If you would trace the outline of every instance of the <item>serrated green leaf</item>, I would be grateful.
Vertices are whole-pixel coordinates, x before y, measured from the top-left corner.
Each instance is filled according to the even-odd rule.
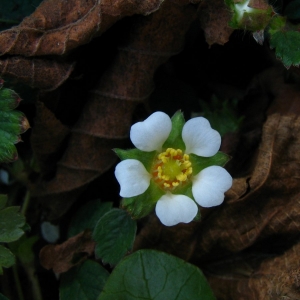
[[[157,153],[156,151],[149,152],[145,152],[138,149],[122,150],[124,149],[114,149],[115,152],[121,160],[131,159],[135,159],[141,162],[145,167],[148,172],[149,172],[152,166],[154,158],[156,157]]]
[[[300,32],[296,31],[285,31],[281,30],[283,31],[278,31],[272,34],[271,33],[270,44],[271,48],[275,48],[275,52],[277,57],[282,60],[283,64],[288,68],[292,65],[297,66],[299,66],[300,62]]]
[[[132,247],[134,240],[136,232],[136,222],[132,220],[126,211],[119,209],[112,209],[103,216],[98,222],[93,232],[92,237],[96,244],[95,250],[95,254],[97,258],[101,258],[104,262],[115,266]]]
[[[61,281],[59,290],[60,294],[60,300],[96,300],[102,290],[105,283],[109,275],[109,273],[99,264],[90,260],[86,260],[83,264],[72,269],[65,273],[61,277]]]
[[[4,88],[0,90],[0,110],[3,111],[9,111],[17,107],[19,104],[21,100],[18,94],[14,91],[10,89]]]
[[[122,260],[115,268],[105,284],[103,291],[97,300],[169,300],[173,299],[180,300],[216,300],[202,272],[196,267],[176,257],[160,252],[152,250],[140,250]]]
[[[8,268],[15,264],[15,257],[11,251],[5,247],[1,245],[0,246],[0,275],[4,274],[3,273],[2,268]]]
[[[214,156],[210,157],[201,157],[194,154],[190,154],[190,160],[192,164],[193,171],[193,175],[196,175],[201,171],[206,168],[210,166],[219,166],[223,167],[230,159],[230,158],[231,157],[224,153],[219,151]]]
[[[10,300],[2,294],[0,292],[0,300]]]
[[[5,131],[0,128],[0,144],[5,144],[10,143],[15,144],[21,141],[20,136],[18,135],[16,135],[10,132]]]
[[[4,194],[0,194],[0,210],[4,208],[7,202],[8,198],[8,196]]]
[[[23,113],[19,111],[1,111],[0,109],[0,129],[4,130],[5,131],[13,133],[18,135],[19,134],[24,133],[29,127],[28,121]]]
[[[100,218],[107,212],[112,208],[112,202],[102,202],[99,200],[92,200],[87,203],[82,207],[78,210],[72,219],[69,229],[68,236],[71,237],[76,235],[82,231],[86,229],[90,229],[93,230],[97,223]]]
[[[6,242],[6,243],[15,241],[21,237],[24,233],[24,232],[21,228],[25,223],[25,218],[19,211],[19,207],[13,207],[8,207],[0,211],[0,242]]]
[[[154,208],[157,202],[164,193],[155,183],[154,183],[152,179],[148,188],[143,194],[136,196],[128,198],[123,198],[121,204],[122,208],[123,208],[129,212],[133,219],[138,219],[143,217],[149,214]]]
[[[168,148],[180,149],[183,151],[186,149],[185,144],[182,138],[182,130],[185,123],[184,117],[182,112],[181,111],[177,111],[171,119],[172,123],[172,129],[169,136],[165,142],[162,147],[163,149],[164,150]]]
[[[6,163],[15,161],[18,157],[18,153],[16,148],[14,144],[10,143],[6,143],[8,144],[0,144],[0,162],[2,162]]]

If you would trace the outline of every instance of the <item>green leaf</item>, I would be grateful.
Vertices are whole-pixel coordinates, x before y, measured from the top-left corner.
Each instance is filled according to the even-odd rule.
[[[11,162],[16,160],[18,156],[16,147],[14,145],[21,140],[19,135],[24,132],[29,128],[29,123],[25,116],[22,112],[11,110],[18,105],[20,101],[20,97],[13,91],[5,88],[0,90],[0,162]]]
[[[172,123],[172,129],[168,138],[165,142],[162,147],[164,150],[168,148],[180,149],[183,151],[186,149],[185,144],[182,138],[182,130],[185,123],[184,117],[182,112],[181,111],[177,111],[171,119]]]
[[[2,294],[0,292],[0,300],[10,300]]]
[[[275,52],[277,57],[282,60],[284,66],[288,68],[292,65],[297,66],[299,66],[300,62],[300,32],[296,31],[287,31],[281,30],[271,34],[270,43],[271,48],[275,48]]]
[[[141,162],[145,167],[148,172],[150,172],[155,156],[156,158],[157,152],[155,151],[149,152],[145,152],[138,149],[122,150],[124,149],[114,149],[115,153],[118,155],[121,160],[131,159],[135,159]]]
[[[15,241],[21,237],[24,233],[23,229],[20,228],[25,225],[25,218],[19,211],[19,207],[17,207],[11,206],[13,207],[8,207],[0,211],[0,242],[6,242],[6,243]]]
[[[15,257],[10,250],[1,245],[0,246],[0,275],[4,274],[2,268],[8,268],[15,264]]]
[[[20,239],[16,241],[9,244],[10,249],[14,254],[23,264],[23,265],[28,264],[34,261],[35,257],[35,255],[32,248],[37,241],[39,240],[39,236],[34,236],[28,237],[24,235],[20,238]]]
[[[0,194],[0,210],[4,208],[7,202],[8,198],[8,196],[4,194]]]
[[[92,200],[94,201],[90,201],[78,210],[72,219],[71,222],[69,229],[68,236],[71,237],[76,235],[82,231],[86,229],[90,229],[93,230],[97,223],[100,218],[107,212],[112,208],[112,202],[102,202],[99,200]]]
[[[5,111],[9,111],[17,107],[19,104],[21,100],[21,99],[18,94],[14,91],[6,88],[4,88],[0,90],[0,110]]]
[[[196,267],[176,257],[160,252],[152,250],[140,250],[122,260],[116,267],[108,279],[98,300],[174,300],[197,300],[201,299],[206,300],[216,300],[202,272]]]
[[[126,211],[119,209],[112,209],[103,216],[98,222],[93,232],[92,238],[95,240],[96,244],[95,250],[95,254],[97,258],[101,258],[104,262],[115,266],[132,247],[135,238],[136,230],[136,222],[130,218]]]
[[[0,162],[6,163],[15,161],[18,157],[18,153],[16,148],[14,144],[10,143],[4,144],[6,143],[1,144],[1,137],[0,140]]]
[[[27,119],[23,113],[19,111],[8,111],[10,112],[0,110],[0,129],[7,132],[18,136],[19,134],[23,133],[30,127]]]
[[[87,260],[81,265],[71,269],[67,272],[62,274],[60,286],[59,290],[60,294],[60,300],[96,300],[101,292],[109,274],[101,265],[91,260]]]
[[[196,175],[201,171],[206,168],[210,166],[223,166],[230,160],[230,156],[224,153],[219,151],[214,156],[210,157],[201,157],[194,154],[189,155],[193,170],[193,175]]]
[[[21,141],[21,139],[19,135],[14,134],[10,132],[5,131],[1,129],[0,130],[0,143],[8,144],[10,143],[15,144]]]
[[[203,111],[203,116],[209,120],[211,127],[219,132],[222,137],[227,133],[232,132],[236,132],[240,128],[243,118],[237,116],[237,109],[238,99],[223,100],[225,99],[219,99],[214,95],[213,95],[209,104],[201,100],[199,103]]]
[[[157,202],[164,193],[155,183],[154,183],[152,179],[148,188],[143,194],[136,196],[128,198],[123,198],[121,204],[122,208],[123,208],[129,212],[133,219],[138,219],[143,217],[149,214],[154,208]]]

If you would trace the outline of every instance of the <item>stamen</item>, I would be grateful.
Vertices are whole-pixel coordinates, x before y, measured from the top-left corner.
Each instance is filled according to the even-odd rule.
[[[159,154],[153,166],[152,171],[153,178],[158,185],[165,190],[173,190],[177,187],[180,186],[186,182],[192,173],[192,165],[189,159],[189,155],[181,153],[183,151],[179,149],[168,148],[166,151]]]

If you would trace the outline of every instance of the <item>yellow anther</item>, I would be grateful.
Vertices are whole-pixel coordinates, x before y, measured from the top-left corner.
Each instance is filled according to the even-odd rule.
[[[163,189],[172,190],[180,185],[185,182],[192,173],[192,165],[189,159],[189,155],[183,153],[181,149],[166,148],[166,150],[158,155],[154,166],[153,167],[154,180],[156,180],[157,184],[160,185]]]
[[[188,175],[192,174],[192,167],[189,167],[186,171],[185,175],[186,174]]]
[[[182,173],[181,173],[177,175],[176,178],[178,180],[184,182],[182,181],[186,181],[187,177],[187,175]]]

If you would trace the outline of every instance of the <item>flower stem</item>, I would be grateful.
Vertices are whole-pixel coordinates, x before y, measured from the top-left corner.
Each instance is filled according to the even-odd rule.
[[[12,266],[14,279],[17,293],[18,295],[18,299],[20,300],[24,300],[23,292],[22,290],[20,281],[18,272],[17,267],[17,265],[16,264]]]

